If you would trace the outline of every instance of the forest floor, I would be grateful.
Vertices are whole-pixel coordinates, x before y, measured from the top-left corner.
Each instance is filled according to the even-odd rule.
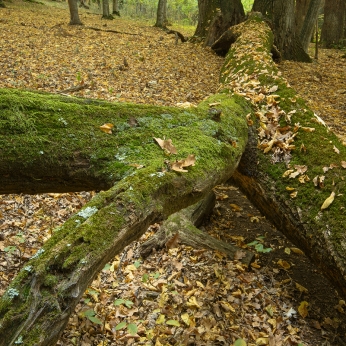
[[[345,303],[340,299],[332,286],[298,248],[292,244],[253,207],[239,189],[230,183],[215,188],[217,200],[213,213],[203,226],[205,231],[218,238],[254,251],[257,260],[249,270],[227,259],[221,253],[191,248],[177,244],[172,248],[159,250],[143,260],[139,256],[139,246],[158,229],[160,225],[152,225],[139,241],[132,244],[105,267],[85,293],[60,340],[59,345],[232,345],[237,338],[244,338],[248,345],[299,345],[312,346],[325,345],[346,346],[346,324]],[[81,16],[84,27],[71,27],[67,25],[69,18],[66,4],[56,3],[56,7],[15,0],[0,10],[0,87],[26,88],[83,97],[100,98],[115,102],[153,103],[160,105],[173,105],[186,102],[197,103],[217,90],[219,73],[223,60],[209,50],[191,43],[175,43],[175,37],[155,28],[126,19],[118,18],[113,21],[100,20],[100,16],[83,10]],[[94,192],[83,193],[0,196],[0,295],[25,262],[39,249],[55,228],[79,209],[93,196]],[[345,141],[346,135],[346,61],[344,52],[336,50],[320,50],[320,58],[311,64],[284,62],[279,67],[292,86],[311,104],[311,108]],[[124,57],[129,66],[124,66]]]

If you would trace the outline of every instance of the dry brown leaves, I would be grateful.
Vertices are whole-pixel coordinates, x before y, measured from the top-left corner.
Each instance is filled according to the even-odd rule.
[[[191,43],[175,44],[175,37],[157,28],[138,24],[121,18],[111,21],[100,20],[100,16],[81,10],[81,18],[85,26],[68,26],[69,16],[68,9],[54,8],[38,4],[15,3],[8,4],[8,8],[0,11],[0,21],[1,25],[0,36],[1,45],[0,54],[0,87],[26,88],[56,93],[61,92],[70,95],[103,99],[120,102],[148,103],[162,105],[174,105],[179,102],[197,103],[210,94],[216,92],[220,68],[223,60],[209,50]],[[112,30],[135,34],[131,35],[91,30],[86,27],[94,27],[103,30]],[[125,57],[128,67],[123,66]]]

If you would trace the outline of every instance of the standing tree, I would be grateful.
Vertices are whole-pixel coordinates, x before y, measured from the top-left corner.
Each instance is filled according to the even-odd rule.
[[[346,1],[344,0],[326,0],[324,8],[324,20],[322,28],[321,37],[324,47],[330,48],[338,44],[342,41],[343,37],[343,31],[345,23]]]
[[[68,0],[68,2],[70,13],[70,25],[82,25],[82,23],[79,17],[78,11],[78,7],[77,0]]]
[[[301,31],[305,18],[306,15],[309,8],[309,6],[310,0],[296,0],[295,13],[295,29],[297,34],[299,35]]]
[[[109,4],[109,0],[102,0],[102,8],[103,12],[102,19],[106,19],[110,20],[114,19],[114,18],[111,13],[110,15]]]
[[[168,23],[167,16],[167,0],[159,0],[158,2],[157,13],[156,22],[154,26],[157,27],[165,29]]]
[[[204,38],[207,36],[209,25],[210,27],[211,22],[217,13],[217,9],[219,5],[217,0],[198,0],[198,22],[194,35],[196,37]]]
[[[241,0],[220,0],[220,8],[221,12],[216,14],[216,15],[213,19],[209,28],[205,42],[205,46],[210,46],[230,27],[240,23],[244,20],[245,16],[244,9]]]
[[[301,30],[299,34],[300,40],[305,51],[306,52],[308,52],[309,42],[310,44],[311,39],[319,12],[320,8],[322,4],[323,0],[311,0],[309,6],[308,10],[305,17]]]
[[[113,12],[111,12],[115,15],[116,15],[120,17],[119,2],[119,0],[113,0]]]
[[[255,0],[252,10],[261,12],[264,15],[271,21],[272,27],[274,34],[274,42],[281,54],[282,58],[289,60],[293,60],[305,62],[311,62],[311,58],[309,56],[304,50],[295,29],[295,0]]]

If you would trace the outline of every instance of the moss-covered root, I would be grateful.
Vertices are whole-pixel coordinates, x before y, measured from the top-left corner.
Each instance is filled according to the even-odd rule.
[[[141,245],[140,251],[141,257],[147,257],[155,249],[165,248],[169,249],[179,243],[197,248],[203,248],[211,250],[215,250],[226,254],[231,259],[239,259],[244,264],[248,266],[253,259],[254,254],[248,251],[244,250],[225,242],[218,240],[197,228],[205,217],[209,216],[215,204],[215,197],[214,193],[210,193],[207,197],[191,206],[169,216],[167,220],[162,223],[158,232]]]

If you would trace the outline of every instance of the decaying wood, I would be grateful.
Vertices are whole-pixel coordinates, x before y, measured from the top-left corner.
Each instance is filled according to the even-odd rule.
[[[241,154],[245,151],[234,179],[261,211],[320,267],[342,295],[346,297],[346,237],[343,230],[346,220],[345,172],[340,163],[346,156],[346,151],[334,135],[317,122],[313,114],[279,76],[270,53],[273,41],[270,29],[258,20],[250,21],[238,25],[233,31],[239,34],[227,55],[221,75],[221,92],[190,111],[189,118],[197,116],[187,127],[184,113],[174,113],[174,109],[149,109],[150,116],[143,128],[151,121],[157,126],[149,129],[150,136],[158,137],[157,129],[184,151],[184,155],[195,154],[198,158],[195,166],[182,173],[172,171],[166,156],[148,139],[148,134],[131,147],[132,152],[140,152],[143,160],[148,157],[141,169],[130,172],[124,163],[125,157],[117,153],[118,161],[113,159],[125,131],[118,131],[117,136],[101,137],[95,128],[109,121],[109,116],[120,125],[129,120],[140,106],[127,105],[127,111],[119,106],[99,103],[94,110],[91,100],[59,99],[59,107],[51,104],[51,96],[39,96],[18,108],[12,105],[28,96],[25,92],[11,90],[14,100],[2,101],[0,112],[17,112],[22,109],[27,113],[33,108],[40,108],[38,113],[48,122],[42,121],[33,136],[21,143],[21,136],[16,134],[10,136],[0,132],[0,146],[1,150],[0,178],[18,192],[11,178],[11,174],[21,175],[27,187],[32,183],[34,191],[53,191],[60,173],[65,174],[67,185],[69,166],[80,156],[85,168],[76,170],[77,177],[98,180],[110,189],[99,194],[78,213],[69,219],[46,243],[38,255],[27,263],[0,300],[0,346],[10,346],[22,342],[25,346],[55,344],[86,287],[110,259],[143,233],[149,224],[165,220],[171,215],[203,199],[216,184],[223,182],[232,176],[239,162]],[[270,132],[265,122],[267,115],[280,114],[287,116],[280,120],[288,122],[287,127],[296,129],[296,149],[290,153],[292,163],[279,162],[274,146],[285,147],[284,143],[268,137],[266,154],[257,149],[257,129],[264,128]],[[52,162],[49,153],[53,155],[57,145],[52,138],[47,139],[46,132],[51,127],[57,135],[63,133],[71,139],[63,143],[58,162]],[[282,177],[287,169],[305,165],[308,170],[306,180],[300,182],[296,179]],[[162,120],[161,114],[170,112],[184,120],[178,127],[165,127],[156,124]],[[69,111],[68,102],[83,120],[73,129],[58,122],[80,120],[60,113],[62,108]],[[322,174],[326,165],[329,167],[324,184],[315,188],[312,182],[313,176]],[[328,209],[321,211],[320,206],[333,190],[336,199]],[[221,113],[217,121],[210,116],[208,109],[216,104]],[[181,221],[184,227],[192,224],[190,215],[184,224],[183,217],[167,227],[174,229]],[[164,243],[168,247],[179,237],[185,237],[179,230]],[[256,117],[251,118],[250,99],[257,110]],[[78,139],[87,138],[83,148],[78,148]],[[246,123],[250,125],[250,142],[245,150],[248,135]],[[17,147],[29,144],[25,153]],[[137,136],[141,127],[130,133]],[[127,164],[137,165],[142,162],[131,161]],[[298,193],[290,197],[292,187]],[[25,123],[26,129],[31,129],[32,124]],[[0,189],[9,190],[0,183]],[[162,163],[154,160],[162,157]]]
[[[237,259],[246,265],[249,265],[253,259],[254,255],[253,253],[230,244],[220,241],[197,228],[201,223],[211,212],[215,203],[215,197],[214,193],[210,193],[207,197],[197,203],[169,216],[168,219],[163,222],[157,233],[144,243],[141,245],[140,252],[143,258],[147,257],[155,249],[167,248],[171,247],[170,242],[176,242],[196,248],[205,248],[211,250],[215,250],[226,254],[231,259]]]

